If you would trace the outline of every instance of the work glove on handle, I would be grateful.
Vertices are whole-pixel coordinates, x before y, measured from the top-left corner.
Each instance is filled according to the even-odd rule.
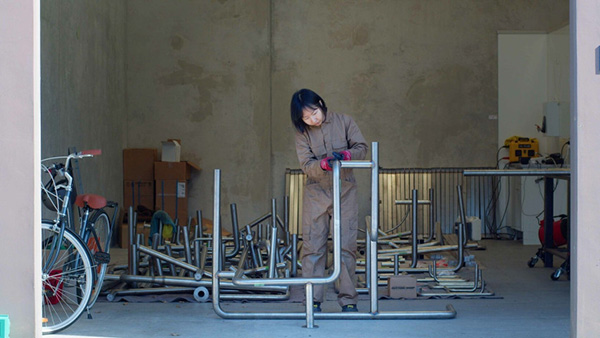
[[[322,159],[320,163],[320,168],[321,166],[322,170],[328,171],[332,171],[331,161],[335,160],[334,159],[334,157],[327,157],[323,159]]]
[[[347,161],[351,159],[351,153],[348,151],[342,151],[340,152],[332,152],[333,156],[327,157],[322,160],[321,159],[320,165],[323,170],[327,171],[331,171],[332,169],[332,161],[335,160],[341,161],[342,160]]]
[[[349,151],[345,150],[343,151],[337,152],[333,152],[333,156],[337,159],[340,160],[347,161],[351,160],[351,154]]]

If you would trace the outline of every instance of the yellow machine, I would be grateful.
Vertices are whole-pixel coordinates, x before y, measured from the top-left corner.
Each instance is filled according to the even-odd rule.
[[[531,158],[536,156],[539,152],[539,141],[535,138],[530,138],[514,136],[505,140],[505,145],[509,150],[509,162],[513,163],[518,162],[524,164],[528,163]]]

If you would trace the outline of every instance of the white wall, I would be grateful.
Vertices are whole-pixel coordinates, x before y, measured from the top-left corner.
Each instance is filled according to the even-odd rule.
[[[40,155],[40,126],[39,9],[39,2],[35,0],[25,1],[7,0],[0,2],[0,108],[2,144],[0,148],[0,186],[3,196],[0,205],[0,270],[2,274],[0,278],[0,314],[8,314],[11,324],[12,337],[32,337],[41,335],[41,252],[39,220],[41,216],[40,211],[39,167]]]
[[[543,155],[560,151],[562,145],[568,138],[569,114],[570,89],[569,84],[569,27],[566,26],[553,32],[526,33],[514,32],[499,33],[498,38],[498,73],[499,106],[498,115],[498,147],[503,146],[505,139],[514,135],[538,139],[540,147],[539,151]],[[498,209],[499,221],[503,222],[500,226],[507,226],[522,232],[524,245],[539,245],[538,232],[538,220],[544,216],[536,216],[544,210],[543,197],[543,181],[536,182],[534,177],[512,179],[502,178]],[[542,126],[544,111],[544,104],[548,101],[558,101],[563,119],[561,136],[548,136],[537,131],[536,125]],[[554,194],[555,202],[554,215],[567,214],[567,182],[559,180]],[[504,148],[500,153],[499,157],[505,156],[509,153]],[[499,167],[503,168],[507,161],[501,161]],[[569,154],[567,146],[564,154]]]
[[[572,0],[571,7],[571,79],[572,141],[573,145],[572,206],[573,225],[570,230],[573,241],[571,256],[571,337],[600,337],[600,288],[596,285],[600,277],[600,231],[598,225],[598,193],[600,189],[600,176],[598,172],[600,165],[600,159],[597,155],[600,144],[600,117],[598,113],[600,106],[600,46],[600,21],[597,16],[600,11],[600,1]]]

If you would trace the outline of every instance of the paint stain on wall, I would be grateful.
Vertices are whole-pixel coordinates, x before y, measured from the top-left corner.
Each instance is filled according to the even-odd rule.
[[[171,37],[171,41],[170,42],[172,49],[177,50],[181,50],[184,44],[184,40],[181,36],[177,35]]]
[[[408,108],[411,112],[407,118],[413,126],[411,139],[422,140],[415,149],[414,156],[418,157],[417,163],[424,165],[445,165],[436,161],[455,156],[459,158],[465,156],[464,150],[471,148],[478,138],[472,131],[479,129],[474,124],[476,120],[475,108],[471,106],[470,87],[476,85],[472,71],[464,67],[458,66],[449,66],[426,74],[414,81],[407,93],[406,97],[408,104]],[[465,137],[464,132],[470,132],[470,137]]]
[[[178,68],[171,73],[158,77],[158,83],[166,87],[185,86],[190,86],[194,87],[198,94],[194,99],[196,107],[190,114],[189,118],[190,122],[199,122],[213,114],[213,107],[212,103],[214,99],[212,92],[226,88],[231,88],[234,84],[233,76],[230,71],[225,75],[211,74],[206,72],[203,67],[183,60],[178,60],[177,63]]]
[[[369,29],[366,25],[361,23],[350,26],[344,25],[330,32],[330,41],[332,41],[332,47],[339,48],[348,49],[352,49],[355,47],[367,45],[370,39],[370,33]]]

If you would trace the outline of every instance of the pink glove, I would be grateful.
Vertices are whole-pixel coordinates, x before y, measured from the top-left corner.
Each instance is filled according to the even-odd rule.
[[[322,159],[320,163],[320,167],[324,170],[327,171],[332,171],[332,168],[330,162],[331,161],[335,158],[332,157],[327,157],[323,159]]]

